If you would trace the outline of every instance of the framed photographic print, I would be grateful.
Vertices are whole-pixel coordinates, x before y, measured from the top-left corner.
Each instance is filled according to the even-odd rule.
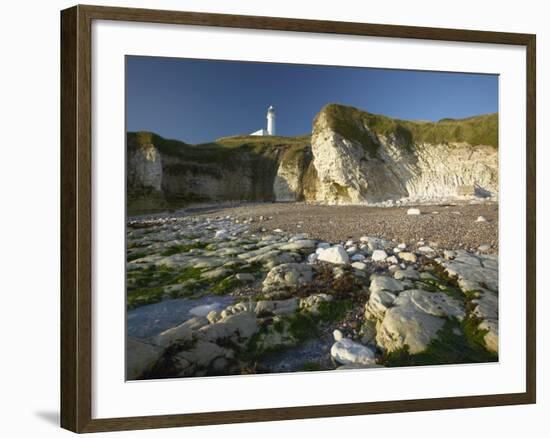
[[[61,334],[61,427],[77,432],[152,428],[535,403],[535,35],[524,34],[87,6],[76,6],[61,12],[62,285]]]

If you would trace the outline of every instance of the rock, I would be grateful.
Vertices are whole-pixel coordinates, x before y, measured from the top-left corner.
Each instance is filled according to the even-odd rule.
[[[367,264],[366,264],[363,262],[354,262],[350,265],[355,269],[357,269],[363,271],[367,269]]]
[[[307,262],[311,264],[315,263],[318,259],[318,254],[316,253],[310,253],[307,258]]]
[[[278,228],[273,230],[274,233],[280,233],[278,234],[283,233],[285,232],[281,229],[279,228]]]
[[[477,255],[461,250],[456,252],[456,257],[452,260],[435,259],[436,263],[440,264],[448,275],[457,279],[459,285],[463,292],[478,290],[488,289],[494,292],[498,292],[498,260],[496,256],[492,255]]]
[[[350,239],[346,241],[344,245],[346,248],[349,247],[356,245],[354,244],[356,243],[352,240]]]
[[[267,291],[275,289],[288,288],[297,287],[311,282],[313,278],[313,270],[310,265],[303,263],[285,263],[274,267],[269,272],[263,282],[262,290]]]
[[[309,238],[307,233],[300,233],[293,236],[289,239],[289,242],[301,241]]]
[[[331,247],[330,243],[325,242],[321,242],[317,244],[317,248],[320,249],[326,249]]]
[[[230,340],[236,344],[243,345],[250,337],[256,333],[259,329],[255,313],[244,311],[242,312],[227,316],[215,323],[207,325],[199,329],[198,333],[207,341],[216,342],[224,340]]]
[[[202,278],[210,280],[214,280],[223,277],[225,277],[231,273],[232,272],[228,269],[221,267],[219,267],[219,268],[201,273],[201,278]]]
[[[253,274],[247,273],[237,273],[235,276],[235,278],[239,281],[246,283],[254,282],[255,280],[255,278]]]
[[[387,240],[375,237],[369,236],[365,236],[361,238],[362,241],[367,244],[368,249],[371,251],[380,250],[384,250],[391,247],[391,242]]]
[[[452,317],[462,321],[465,316],[465,310],[463,307],[462,303],[452,298],[448,295],[442,292],[433,293],[418,289],[414,290],[409,290],[407,295],[415,306],[426,313],[443,318]],[[399,305],[399,300],[394,304]]]
[[[336,342],[341,341],[343,339],[343,335],[341,331],[337,329],[333,331],[333,337]]]
[[[475,185],[471,184],[469,185],[460,185],[456,187],[456,194],[459,196],[475,196],[476,194],[476,190]]]
[[[343,365],[371,365],[376,364],[376,359],[375,352],[370,348],[357,343],[347,338],[344,338],[334,343],[331,349],[331,355],[334,360]]]
[[[396,280],[410,279],[417,280],[420,278],[418,271],[415,270],[410,268],[408,268],[404,270],[399,270],[395,271],[393,275]]]
[[[260,317],[271,314],[276,315],[286,315],[295,313],[299,307],[299,302],[297,298],[292,298],[285,300],[271,300],[273,301],[264,300],[256,302],[256,305],[254,310],[256,314]]]
[[[209,323],[214,323],[221,319],[220,312],[213,310],[207,314],[206,319],[207,319]]]
[[[428,272],[420,272],[420,279],[423,280],[428,280],[432,282],[438,282],[438,280],[435,276]]]
[[[319,294],[315,294],[301,299],[299,305],[300,309],[308,311],[314,314],[317,314],[319,310],[319,304],[326,302],[329,302],[333,300],[333,296],[327,294],[321,293]]]
[[[417,257],[414,253],[410,252],[399,252],[398,255],[399,259],[400,259],[406,262],[412,263],[416,263],[417,261]]]
[[[375,340],[376,332],[376,326],[374,322],[372,320],[366,319],[360,331],[361,339],[361,343],[365,344],[365,345],[370,343],[374,341]]]
[[[336,279],[342,277],[345,273],[344,269],[343,269],[339,266],[335,266],[332,270],[333,274],[333,278]]]
[[[408,346],[409,354],[417,354],[425,350],[435,337],[444,324],[444,316],[448,315],[464,318],[464,311],[459,303],[442,293],[435,293],[419,290],[408,290],[401,293],[395,300],[392,307],[386,311],[383,319],[379,325],[376,338],[378,344],[389,352]]]
[[[217,239],[227,240],[230,236],[229,232],[225,229],[221,229],[217,231],[216,230],[215,237]]]
[[[372,260],[375,261],[383,261],[388,257],[387,253],[383,250],[374,250],[372,256]]]
[[[407,215],[420,215],[421,213],[419,209],[417,208],[409,208],[407,211]]]
[[[475,222],[487,222],[487,219],[483,216],[478,216]]]
[[[336,264],[349,264],[349,256],[342,245],[336,245],[329,248],[318,250],[319,260],[322,261],[331,263]]]
[[[233,352],[220,346],[215,343],[202,340],[200,340],[190,349],[181,351],[176,354],[174,358],[174,362],[176,366],[180,371],[180,376],[186,376],[193,375],[197,369],[202,369],[206,368],[215,360],[219,358],[233,358]]]
[[[448,260],[451,260],[455,258],[456,257],[456,253],[454,251],[450,250],[444,250],[443,253],[443,257]]]
[[[475,306],[472,312],[474,315],[483,320],[490,319],[498,321],[498,295],[491,291],[487,290],[479,291],[478,297],[472,300],[472,302]]]
[[[250,300],[246,302],[242,301],[237,303],[229,306],[224,309],[220,312],[220,319],[223,319],[235,314],[242,312],[253,312],[255,307],[255,303]]]
[[[401,244],[397,245],[397,247],[400,251],[404,251],[406,249],[407,245],[404,243],[399,243]]]
[[[416,250],[424,254],[430,254],[434,252],[434,250],[429,246],[421,246]]]
[[[164,350],[163,348],[129,337],[128,336],[126,343],[126,380],[135,380],[140,378],[149,371],[160,358]]]
[[[394,256],[391,256],[389,257],[385,260],[387,263],[395,264],[399,263],[398,258]]]
[[[386,312],[393,304],[396,298],[396,295],[390,292],[383,290],[376,290],[371,293],[367,302],[365,306],[365,317],[368,321],[370,319],[377,320],[382,320]]]
[[[401,282],[390,277],[383,275],[376,274],[372,274],[370,280],[371,278],[370,290],[372,294],[372,292],[384,290],[392,292],[398,292],[403,291],[404,287]]]
[[[351,256],[351,261],[355,262],[359,262],[364,260],[367,258],[362,254],[358,253]]]
[[[485,252],[490,251],[491,247],[489,244],[483,244],[478,247],[478,251],[483,252]]]
[[[287,251],[301,251],[308,250],[316,247],[314,240],[295,240],[297,241],[290,242],[279,247],[280,250]]]
[[[352,255],[358,252],[358,247],[354,245],[346,248],[346,252],[350,255]]]
[[[478,327],[481,330],[488,330],[484,337],[484,341],[487,349],[493,352],[498,353],[499,349],[499,328],[497,320],[483,320]]]
[[[390,265],[388,268],[389,273],[393,274],[393,273],[402,268],[399,265],[395,264],[394,265]]]
[[[165,347],[175,343],[185,343],[193,340],[193,332],[208,324],[210,322],[204,317],[198,317],[196,318],[192,318],[177,326],[167,329],[156,336],[155,341],[158,345]]]

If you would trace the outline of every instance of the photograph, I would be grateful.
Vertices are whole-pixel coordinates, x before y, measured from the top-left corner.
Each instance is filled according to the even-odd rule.
[[[139,380],[368,369],[385,376],[389,368],[499,362],[499,74],[409,70],[364,67],[158,57],[126,55],[125,66],[126,212],[125,306],[126,310],[126,380]]]

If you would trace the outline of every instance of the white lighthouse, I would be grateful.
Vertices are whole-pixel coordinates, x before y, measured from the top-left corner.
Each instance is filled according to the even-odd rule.
[[[257,136],[274,136],[276,132],[275,127],[275,110],[273,106],[269,106],[269,107],[267,111],[267,129],[261,129],[250,134],[250,135]]]
[[[267,115],[267,135],[274,136],[276,131],[275,130],[275,110],[272,105],[268,108]]]

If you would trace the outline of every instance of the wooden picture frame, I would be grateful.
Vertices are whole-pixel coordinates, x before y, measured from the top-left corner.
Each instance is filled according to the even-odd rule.
[[[536,35],[510,33],[312,20],[105,7],[80,5],[61,11],[61,426],[75,432],[90,432],[297,419],[478,407],[536,403],[536,250],[535,246],[536,194],[535,143],[536,79],[535,75]],[[302,32],[481,43],[525,46],[526,50],[526,99],[527,191],[526,300],[527,317],[526,322],[526,391],[521,393],[343,404],[187,414],[98,419],[92,419],[92,290],[91,285],[92,209],[92,159],[91,155],[92,111],[91,72],[92,68],[91,31],[93,20],[107,20]]]

